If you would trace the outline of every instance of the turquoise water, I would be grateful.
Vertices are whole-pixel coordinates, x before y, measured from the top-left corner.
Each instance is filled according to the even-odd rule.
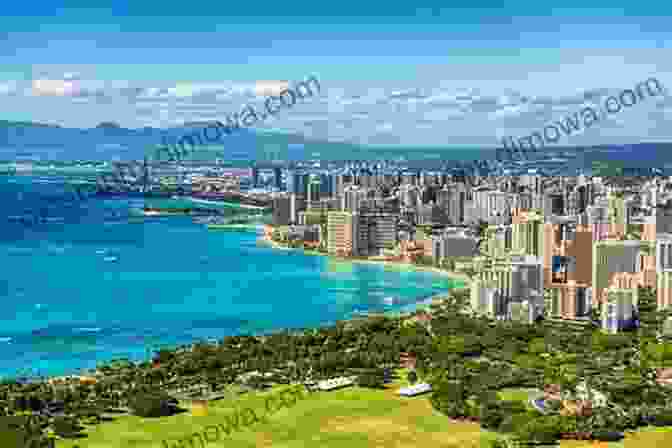
[[[69,207],[53,207],[47,215],[63,218],[64,222],[54,220],[32,226],[2,222],[0,244],[0,292],[3,308],[0,318],[0,376],[64,374],[91,368],[106,360],[123,357],[135,360],[146,359],[149,350],[162,346],[174,346],[230,334],[260,333],[282,328],[303,328],[329,324],[360,311],[393,311],[406,309],[420,299],[456,286],[452,281],[428,272],[387,269],[382,265],[336,262],[325,257],[274,249],[259,241],[260,236],[250,233],[208,231],[187,217],[154,218],[128,221],[129,208],[142,208],[143,201],[115,200],[91,200]],[[3,185],[5,209],[15,213],[17,204],[9,201],[17,185]],[[24,208],[33,199],[24,194],[19,205]],[[384,302],[385,297],[397,297],[392,306]]]

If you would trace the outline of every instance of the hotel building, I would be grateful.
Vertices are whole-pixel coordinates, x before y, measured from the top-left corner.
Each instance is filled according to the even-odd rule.
[[[329,254],[343,256],[351,256],[358,253],[358,236],[359,232],[358,225],[358,215],[348,212],[332,211],[328,213],[327,224],[327,250]]]

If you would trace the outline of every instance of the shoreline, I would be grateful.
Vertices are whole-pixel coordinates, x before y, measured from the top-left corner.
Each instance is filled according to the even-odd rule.
[[[401,268],[401,270],[413,270],[429,272],[446,277],[452,280],[456,280],[463,284],[449,289],[445,292],[417,298],[414,303],[406,305],[400,309],[396,310],[391,310],[371,314],[381,314],[392,317],[401,318],[407,317],[415,313],[429,308],[434,301],[439,301],[453,290],[468,290],[470,281],[469,277],[462,273],[451,271],[446,271],[433,267],[416,265],[411,263],[385,260],[355,259],[341,258],[333,257],[327,254],[313,250],[309,250],[298,248],[287,247],[280,243],[273,241],[264,234],[259,240],[270,245],[273,249],[277,249],[289,251],[300,251],[307,255],[314,255],[323,256],[333,260],[354,263],[358,263],[377,264],[389,267]],[[353,315],[343,320],[348,320],[355,319],[361,316],[365,318],[368,313],[364,313],[360,315]]]
[[[255,206],[246,204],[238,203],[223,201],[219,201],[197,198],[190,197],[186,197],[186,199],[192,202],[197,203],[216,205],[229,208],[235,208],[255,210],[261,211],[266,209],[265,207]]]
[[[466,284],[470,281],[469,277],[465,274],[459,272],[442,270],[435,267],[416,265],[411,263],[386,260],[347,258],[334,257],[324,253],[312,250],[288,247],[269,239],[265,236],[259,239],[273,247],[271,248],[292,251],[300,251],[307,255],[317,255],[326,257],[330,259],[340,261],[352,263],[360,263],[377,264],[385,266],[390,266],[402,268],[406,270],[413,270],[429,272],[456,280],[458,280]],[[469,286],[463,286],[451,289],[467,289]]]

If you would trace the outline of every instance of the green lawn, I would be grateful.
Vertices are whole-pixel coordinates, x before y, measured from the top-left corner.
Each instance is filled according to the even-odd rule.
[[[262,422],[239,431],[208,446],[247,447],[273,447],[296,448],[308,446],[357,448],[381,447],[410,448],[424,445],[442,448],[456,448],[481,447],[481,438],[492,438],[493,434],[481,431],[479,425],[472,423],[452,423],[445,417],[433,410],[426,396],[407,398],[400,397],[395,393],[401,384],[397,384],[385,390],[370,390],[358,388],[348,388],[337,391],[315,393],[288,409],[282,409],[268,418],[268,422]],[[164,447],[161,442],[164,438],[171,439],[182,438],[213,423],[223,423],[223,415],[232,410],[232,402],[223,401],[210,405],[208,416],[193,416],[189,413],[156,419],[145,419],[133,416],[125,416],[112,422],[92,427],[88,438],[77,441],[57,441],[57,447],[73,448],[78,445],[82,448],[127,448]],[[260,409],[264,408],[263,393],[240,397],[236,402],[239,406]]]
[[[269,448],[303,448],[307,446],[361,448],[380,447],[400,448],[426,446],[441,448],[460,448],[481,447],[483,442],[495,436],[492,432],[480,430],[479,424],[453,422],[432,409],[426,395],[410,398],[399,397],[396,393],[399,387],[406,386],[404,371],[398,382],[385,390],[370,390],[358,388],[347,388],[337,391],[315,393],[288,409],[282,409],[269,417],[267,421],[245,428],[206,446],[242,448],[264,447]],[[194,416],[189,413],[157,419],[145,419],[133,416],[119,417],[116,421],[92,427],[89,437],[78,442],[58,441],[57,447],[73,448],[78,445],[82,448],[165,448],[161,440],[182,438],[211,424],[224,422],[223,416],[231,411],[234,405],[256,409],[264,409],[264,393],[240,396],[235,402],[225,400],[209,405],[209,416]],[[600,445],[612,448],[646,448],[660,446],[672,446],[672,429],[647,428],[634,434],[629,434],[625,442]],[[507,399],[527,399],[527,389],[503,389],[499,394]],[[589,442],[561,441],[562,448],[584,448],[600,446]],[[193,448],[201,448],[195,439]],[[176,446],[172,442],[168,448]]]
[[[513,388],[505,388],[498,391],[499,397],[503,400],[520,401],[527,404],[531,392],[536,391],[540,393],[541,392],[535,389]]]

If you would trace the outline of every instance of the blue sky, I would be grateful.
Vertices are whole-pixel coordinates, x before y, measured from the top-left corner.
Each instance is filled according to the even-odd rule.
[[[469,8],[407,2],[207,2],[109,2],[91,6],[91,2],[12,2],[2,7],[0,48],[0,119],[39,121],[73,127],[92,127],[102,121],[114,121],[129,127],[172,125],[186,121],[221,119],[246,104],[258,104],[272,86],[283,86],[315,74],[323,88],[320,95],[258,126],[260,130],[299,133],[307,137],[365,144],[429,146],[495,145],[503,135],[524,136],[587,105],[588,98],[617,93],[653,76],[671,86],[670,6],[630,2],[621,4],[617,1],[595,2],[587,9],[567,1],[560,7],[531,2],[469,2]],[[648,99],[579,135],[558,143],[577,144],[669,140],[672,101]]]

